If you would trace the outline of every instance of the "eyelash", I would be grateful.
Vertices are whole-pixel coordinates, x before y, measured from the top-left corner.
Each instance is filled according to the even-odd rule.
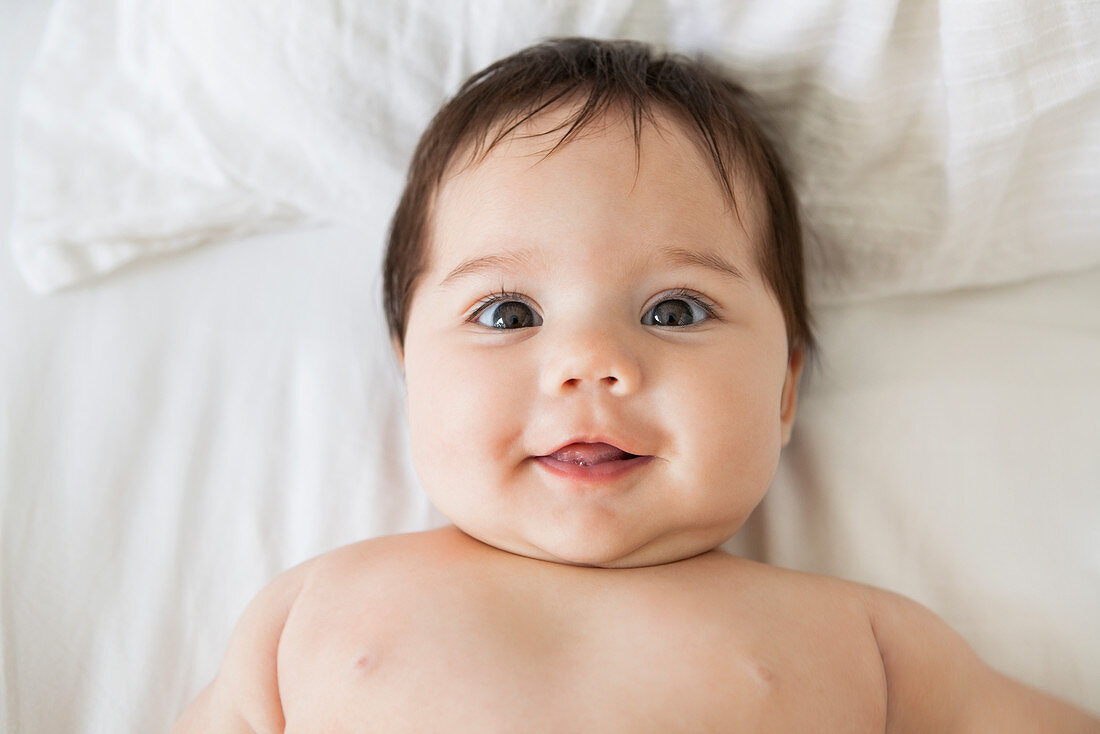
[[[499,293],[495,293],[479,301],[472,313],[466,319],[466,323],[476,323],[481,314],[495,303],[506,301],[518,301],[534,309],[533,304],[524,295],[511,291],[507,291],[503,288]],[[721,321],[717,314],[717,306],[700,294],[682,287],[677,287],[662,295],[661,300],[656,302],[655,306],[666,300],[673,300],[687,298],[696,302],[707,315],[710,320]]]

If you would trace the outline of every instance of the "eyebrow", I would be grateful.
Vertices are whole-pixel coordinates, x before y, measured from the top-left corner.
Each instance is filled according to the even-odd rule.
[[[520,269],[530,267],[534,258],[533,251],[526,249],[515,251],[508,251],[486,255],[465,260],[446,275],[438,284],[442,287],[461,279],[482,272],[497,270]],[[742,271],[718,253],[710,252],[699,252],[676,246],[664,246],[655,250],[651,259],[661,257],[665,264],[671,266],[691,266],[702,267],[742,281],[747,280]]]

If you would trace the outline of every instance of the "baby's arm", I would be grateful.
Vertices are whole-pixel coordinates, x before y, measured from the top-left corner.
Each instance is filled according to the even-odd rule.
[[[943,732],[947,734],[968,734],[1032,732],[1100,734],[1100,721],[1067,703],[1010,679],[985,665],[958,634],[928,609],[905,597],[878,589],[869,589],[868,604],[872,628],[882,657],[887,685],[887,731],[893,733]]]
[[[232,634],[224,658],[215,678],[190,705],[172,730],[172,734],[282,734],[285,725],[278,687],[276,665],[278,644],[288,615],[305,582],[310,566],[308,562],[284,572],[259,593],[248,605]]]

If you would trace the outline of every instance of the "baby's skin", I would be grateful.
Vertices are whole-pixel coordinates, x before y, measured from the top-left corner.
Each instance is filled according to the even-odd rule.
[[[717,550],[666,564],[626,569],[578,567],[524,557],[495,549],[450,526],[437,530],[371,539],[322,555],[283,574],[252,602],[236,629],[218,676],[189,709],[174,732],[293,734],[301,732],[596,732],[615,734],[694,732],[937,733],[1098,732],[1100,723],[1065,704],[993,672],[973,654],[962,639],[927,609],[901,596],[854,583],[755,563]]]
[[[436,530],[371,539],[327,553],[283,573],[254,599],[237,625],[217,676],[184,713],[175,734],[342,732],[805,732],[929,733],[1100,732],[1100,720],[993,671],[936,614],[901,596],[851,582],[763,565],[718,550],[739,529],[765,494],[792,430],[804,355],[788,343],[782,311],[757,264],[767,219],[751,177],[735,174],[736,212],[684,123],[657,115],[643,126],[638,147],[629,124],[613,112],[547,157],[557,137],[547,136],[572,110],[567,104],[541,113],[480,160],[449,170],[433,206],[431,259],[414,292],[404,341],[394,340],[405,376],[407,413],[414,464],[425,493],[453,524]]]

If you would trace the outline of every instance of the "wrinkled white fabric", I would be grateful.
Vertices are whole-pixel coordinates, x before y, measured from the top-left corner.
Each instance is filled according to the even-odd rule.
[[[811,290],[819,303],[1001,283],[1099,264],[1100,117],[1100,4],[1084,2],[811,2],[796,12],[779,12],[770,0],[735,2],[620,1],[546,3],[534,0],[470,2],[295,0],[59,0],[23,101],[18,149],[19,172],[13,242],[21,271],[34,290],[46,292],[107,272],[137,258],[301,221],[358,223],[388,216],[416,138],[437,107],[473,70],[541,38],[558,35],[632,37],[685,53],[710,55],[761,96],[786,144],[806,212]]]

